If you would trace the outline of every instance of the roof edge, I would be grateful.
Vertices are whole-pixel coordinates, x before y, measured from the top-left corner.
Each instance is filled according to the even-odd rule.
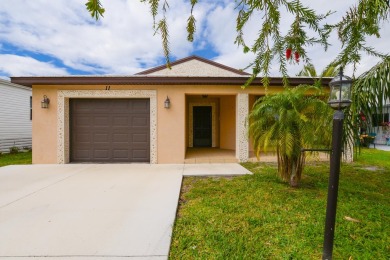
[[[2,84],[8,86],[22,89],[26,90],[31,91],[31,86],[27,86],[23,84],[19,84],[9,81],[2,79],[0,79],[0,84]]]
[[[237,74],[240,75],[250,75],[250,74],[241,70],[235,69],[231,67],[206,59],[196,55],[191,55],[191,56],[177,60],[171,63],[171,67],[194,59],[217,67]],[[167,66],[165,65],[162,65],[136,73],[135,75],[147,75],[151,73],[159,71],[167,68]]]
[[[131,77],[121,76],[93,76],[87,77],[83,76],[51,77],[38,77],[11,77],[11,83],[22,85],[30,88],[34,85],[232,85],[241,86],[245,84],[249,77],[189,77],[170,77],[158,76],[140,77],[135,76]],[[304,78],[301,77],[297,78],[288,78],[290,86],[296,86],[304,84],[311,85],[319,78]],[[270,86],[283,86],[283,77],[272,77],[270,80]],[[250,86],[263,86],[262,82],[262,78],[255,78]],[[322,85],[328,85],[331,79],[332,78],[322,78]]]

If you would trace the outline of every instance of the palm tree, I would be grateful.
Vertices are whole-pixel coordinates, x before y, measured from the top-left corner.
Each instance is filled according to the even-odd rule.
[[[335,69],[337,68],[333,66],[329,66],[324,69],[321,73],[322,74],[318,75],[314,65],[309,63],[310,64],[305,65],[301,71],[297,74],[297,76],[301,76],[312,77],[312,78],[317,77],[323,78],[324,77],[334,77],[338,74],[338,70]]]
[[[295,187],[299,184],[304,166],[305,160],[305,154],[300,150],[306,147],[329,147],[330,139],[331,116],[332,112],[327,103],[323,101],[324,94],[320,88],[313,86],[299,86],[295,88],[287,88],[282,92],[274,94],[269,94],[256,101],[252,110],[249,116],[249,134],[253,138],[254,146],[257,156],[263,151],[272,150],[276,152],[278,161],[278,173],[282,179],[289,182],[291,186]],[[329,118],[329,120],[324,120],[324,118]]]

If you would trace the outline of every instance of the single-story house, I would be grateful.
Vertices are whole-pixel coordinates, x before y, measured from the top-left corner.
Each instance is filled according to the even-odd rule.
[[[31,87],[28,87],[12,83],[4,79],[0,79],[0,152],[9,152],[11,147],[15,147],[20,150],[24,148],[31,148],[32,142],[32,92]]]
[[[12,82],[32,88],[33,96],[33,163],[79,163],[90,162],[113,163],[146,162],[154,164],[192,162],[185,159],[194,148],[201,152],[207,150],[230,151],[236,161],[243,162],[248,160],[251,148],[247,134],[247,116],[256,98],[265,94],[265,89],[261,83],[261,78],[255,79],[251,86],[244,89],[242,86],[251,75],[245,72],[196,56],[191,56],[171,63],[171,70],[164,65],[129,76],[75,76],[53,77],[12,77]],[[269,91],[282,91],[282,78],[271,78]],[[290,78],[290,85],[313,84],[312,78]],[[45,96],[50,100],[47,108],[41,108]],[[328,80],[323,80],[324,85],[328,85]]]

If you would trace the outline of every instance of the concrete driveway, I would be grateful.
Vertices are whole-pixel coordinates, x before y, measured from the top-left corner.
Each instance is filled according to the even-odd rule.
[[[0,168],[0,257],[17,258],[35,257],[54,258],[99,258],[166,259],[168,256],[173,224],[175,218],[183,175],[239,175],[249,173],[238,164],[210,165],[160,165],[138,164],[68,164],[64,165],[39,165],[9,166]]]

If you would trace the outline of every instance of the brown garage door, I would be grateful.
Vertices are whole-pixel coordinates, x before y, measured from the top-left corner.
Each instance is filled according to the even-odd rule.
[[[71,162],[96,162],[107,163],[146,162],[150,162],[150,110],[149,99],[70,99],[70,158]]]

